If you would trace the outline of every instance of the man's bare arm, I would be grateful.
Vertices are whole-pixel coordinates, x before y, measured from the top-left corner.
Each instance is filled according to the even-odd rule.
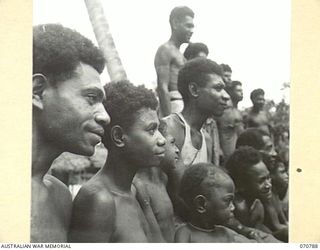
[[[159,95],[160,107],[163,118],[164,117],[170,114],[171,114],[171,107],[169,91],[170,73],[171,56],[169,51],[168,48],[162,47],[160,47],[157,52],[156,54],[154,63],[157,75],[158,95]]]
[[[113,199],[111,195],[107,193],[96,193],[92,194],[86,190],[80,190],[80,191],[74,202],[72,219],[69,233],[68,238],[68,242],[98,242],[102,243],[111,241],[111,237],[114,229],[115,223],[115,204]]]

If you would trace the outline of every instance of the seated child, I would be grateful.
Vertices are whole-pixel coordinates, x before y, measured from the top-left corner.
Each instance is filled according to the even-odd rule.
[[[235,183],[236,188],[235,207],[235,217],[244,225],[259,229],[265,232],[274,234],[273,235],[277,238],[283,241],[287,241],[288,235],[288,228],[286,224],[281,222],[276,208],[273,203],[272,185],[269,171],[262,159],[261,153],[252,147],[246,146],[242,146],[235,151],[230,157],[226,163],[226,167]]]
[[[234,207],[233,203],[234,193],[234,185],[232,179],[221,169],[209,163],[199,163],[192,166],[186,170],[181,181],[180,188],[180,195],[188,207],[188,217],[187,224],[183,225],[177,229],[175,236],[175,242],[190,242],[199,243],[204,242],[208,243],[219,242],[223,243],[234,242],[256,242],[245,237],[226,227],[221,226],[227,221],[233,217],[233,213]]]

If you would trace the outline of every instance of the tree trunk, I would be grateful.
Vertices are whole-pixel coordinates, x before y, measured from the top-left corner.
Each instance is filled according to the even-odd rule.
[[[109,29],[109,25],[106,18],[104,14],[103,8],[100,0],[84,0],[87,8],[88,13],[95,35],[100,48],[103,52],[106,59],[106,64],[107,68],[111,81],[117,81],[127,79],[126,73],[122,64],[114,43],[111,33]]]

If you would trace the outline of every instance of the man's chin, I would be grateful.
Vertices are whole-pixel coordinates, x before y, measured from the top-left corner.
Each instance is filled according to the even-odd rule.
[[[77,149],[69,150],[68,152],[79,155],[87,156],[91,156],[94,155],[95,151],[95,146],[93,146],[89,145],[91,146],[82,147]]]

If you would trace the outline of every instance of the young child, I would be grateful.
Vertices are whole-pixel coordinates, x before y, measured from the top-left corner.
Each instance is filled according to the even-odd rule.
[[[145,213],[153,213],[157,222],[159,225],[164,239],[168,242],[173,242],[175,229],[174,222],[174,212],[172,203],[168,194],[167,188],[168,186],[174,189],[173,185],[175,185],[172,180],[172,170],[176,168],[180,160],[179,150],[175,144],[175,140],[166,130],[166,124],[162,121],[160,121],[159,130],[166,140],[165,149],[165,155],[161,162],[159,167],[143,168],[138,171],[133,181],[134,187],[137,193],[136,196],[140,204],[146,201],[150,203],[150,207],[153,211],[148,211],[144,210]],[[170,180],[167,179],[169,175]]]
[[[233,212],[234,208],[233,201],[235,188],[232,179],[221,169],[209,163],[199,163],[192,166],[185,171],[180,186],[180,195],[188,207],[188,220],[186,224],[177,229],[175,236],[175,242],[191,242],[196,243],[205,242],[209,243],[218,242],[222,243],[235,242],[256,242],[245,237],[226,227],[221,226],[233,217]]]
[[[235,151],[230,157],[226,163],[226,167],[235,183],[237,191],[235,201],[235,216],[244,225],[256,228],[268,233],[272,233],[277,238],[283,241],[287,241],[288,233],[288,228],[286,224],[281,222],[279,218],[279,214],[273,201],[272,184],[269,170],[263,161],[261,153],[257,150],[248,146],[242,146]]]

